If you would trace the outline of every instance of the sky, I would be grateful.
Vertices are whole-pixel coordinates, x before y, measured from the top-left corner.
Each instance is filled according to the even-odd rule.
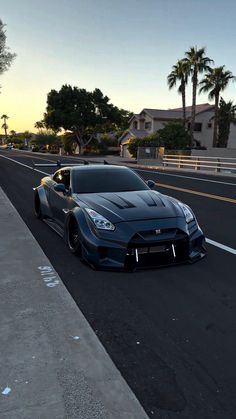
[[[184,53],[192,46],[205,47],[207,55],[215,61],[215,66],[225,65],[236,76],[236,27],[235,23],[236,9],[235,0],[152,0],[10,0],[6,1],[0,0],[0,18],[6,25],[7,46],[18,55],[9,70],[0,77],[1,92],[0,97],[0,114],[6,114],[10,117],[8,121],[9,130],[22,131],[35,131],[34,126],[35,122],[42,119],[46,106],[47,94],[52,89],[59,90],[63,84],[69,84],[91,91],[98,87],[109,98],[112,104],[138,114],[143,108],[153,108],[164,109],[181,107],[181,97],[175,89],[169,91],[166,79],[176,61],[184,57]],[[224,99],[236,101],[236,83],[228,87],[223,95]],[[207,95],[198,95],[197,103],[209,102]],[[191,83],[189,83],[187,94],[187,105],[191,105]]]

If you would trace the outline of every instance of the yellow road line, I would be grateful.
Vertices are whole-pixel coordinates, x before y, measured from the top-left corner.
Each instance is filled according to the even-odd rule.
[[[179,191],[189,193],[200,196],[206,197],[208,198],[231,203],[236,204],[236,199],[220,196],[206,193],[202,192],[196,191],[189,189],[180,188],[175,186],[165,184],[157,183],[156,182],[157,187],[161,187],[165,188]]]
[[[18,152],[15,151],[14,150],[15,156],[16,157],[21,157],[21,156],[29,158],[32,162],[33,159],[38,159],[55,163],[58,161],[47,158],[48,155],[46,155],[42,157],[43,156],[38,156],[37,153],[34,155],[21,152],[19,152],[17,153],[19,154],[15,154]],[[14,156],[13,153],[12,155]]]

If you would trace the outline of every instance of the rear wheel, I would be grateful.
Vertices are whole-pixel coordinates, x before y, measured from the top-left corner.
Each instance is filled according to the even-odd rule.
[[[68,223],[66,235],[66,239],[67,245],[71,253],[75,254],[76,255],[81,256],[81,242],[79,228],[78,224],[75,218],[73,217],[71,217]]]
[[[38,219],[42,219],[43,218],[42,215],[41,204],[40,199],[38,193],[36,193],[35,198],[34,204],[35,210],[35,214]]]

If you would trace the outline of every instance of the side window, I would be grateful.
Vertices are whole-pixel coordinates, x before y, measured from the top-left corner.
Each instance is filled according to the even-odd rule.
[[[64,184],[66,189],[69,190],[70,186],[70,170],[61,170],[61,178],[60,183],[63,183]]]
[[[62,178],[61,171],[58,171],[54,174],[53,179],[54,181],[58,183],[61,183]]]

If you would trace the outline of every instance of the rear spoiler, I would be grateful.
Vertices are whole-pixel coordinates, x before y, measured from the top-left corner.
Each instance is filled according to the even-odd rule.
[[[59,168],[64,167],[83,165],[88,165],[90,164],[89,161],[81,159],[77,161],[79,162],[77,163],[63,163],[59,160],[58,160],[54,163],[34,163],[33,161],[33,167],[55,167]],[[105,159],[103,162],[104,165],[108,165],[111,163],[108,163]]]

